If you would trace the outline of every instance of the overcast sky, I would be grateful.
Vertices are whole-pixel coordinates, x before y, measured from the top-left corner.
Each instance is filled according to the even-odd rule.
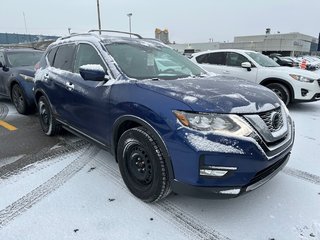
[[[263,34],[268,26],[273,33],[299,32],[317,37],[320,30],[320,0],[310,0],[306,1],[298,0],[100,0],[100,5],[102,29],[129,30],[127,13],[132,13],[132,31],[147,37],[154,37],[155,28],[168,29],[170,41],[176,41],[177,43],[206,42],[211,38],[215,41],[233,41],[233,36]],[[72,32],[83,32],[93,28],[97,30],[97,15],[96,0],[0,0],[0,32],[6,32],[25,33],[23,13],[25,13],[28,33],[50,35],[67,35],[69,26]]]

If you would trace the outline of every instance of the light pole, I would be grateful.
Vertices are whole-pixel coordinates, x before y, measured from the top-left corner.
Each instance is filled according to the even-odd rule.
[[[131,18],[133,14],[132,13],[128,13],[127,15],[129,19],[129,25],[130,39],[131,37]]]
[[[97,7],[98,21],[99,33],[101,36],[101,24],[100,15],[100,11],[99,0],[97,0]]]

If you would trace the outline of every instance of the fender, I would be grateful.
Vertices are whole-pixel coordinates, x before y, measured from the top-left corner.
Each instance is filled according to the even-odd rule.
[[[171,162],[171,158],[167,149],[166,145],[161,136],[158,132],[153,126],[143,119],[139,117],[132,115],[123,115],[116,120],[112,128],[112,136],[111,149],[112,153],[115,157],[117,159],[116,153],[117,141],[118,135],[118,131],[121,124],[127,121],[135,122],[136,123],[141,126],[146,128],[159,145],[160,148],[164,156],[164,157],[169,173],[170,180],[174,179],[174,174]]]
[[[267,78],[263,80],[260,83],[260,85],[266,86],[267,84],[272,83],[281,83],[290,89],[287,90],[289,90],[291,95],[291,99],[292,101],[295,97],[294,96],[294,90],[290,83],[289,82],[279,78]]]

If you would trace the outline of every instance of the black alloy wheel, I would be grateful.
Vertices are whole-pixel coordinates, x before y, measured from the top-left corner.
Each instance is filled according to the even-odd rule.
[[[270,83],[272,84],[268,84],[266,87],[273,91],[285,104],[285,105],[289,105],[291,96],[289,90],[283,84],[277,83]]]
[[[19,85],[18,84],[14,84],[11,90],[11,95],[12,101],[17,111],[21,114],[27,114],[27,103],[25,99],[25,97],[23,91]]]

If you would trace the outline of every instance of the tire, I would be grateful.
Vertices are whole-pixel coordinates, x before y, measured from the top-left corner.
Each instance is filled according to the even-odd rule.
[[[120,171],[123,179],[126,185],[133,195],[146,202],[155,202],[167,196],[171,191],[169,181],[169,176],[165,161],[164,156],[156,142],[150,133],[144,127],[140,127],[134,128],[128,130],[122,134],[118,142],[117,151],[117,155]]]
[[[61,129],[61,125],[57,123],[54,117],[53,116],[51,108],[49,103],[45,96],[41,96],[39,99],[38,104],[38,108],[40,124],[42,129],[45,134],[49,136],[53,136],[59,133]]]
[[[14,105],[16,109],[20,114],[24,114],[25,115],[29,112],[28,105],[26,101],[25,95],[23,91],[19,85],[20,84],[14,84],[11,90],[11,98]]]
[[[272,84],[268,84],[266,87],[273,91],[285,104],[285,105],[289,105],[291,98],[290,93],[287,87],[282,84],[278,83],[270,83]]]

